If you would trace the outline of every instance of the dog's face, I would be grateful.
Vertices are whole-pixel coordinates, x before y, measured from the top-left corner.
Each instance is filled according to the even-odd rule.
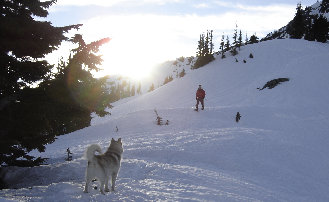
[[[110,145],[110,148],[115,150],[121,153],[123,152],[123,148],[121,140],[121,138],[120,138],[116,141],[112,138]]]

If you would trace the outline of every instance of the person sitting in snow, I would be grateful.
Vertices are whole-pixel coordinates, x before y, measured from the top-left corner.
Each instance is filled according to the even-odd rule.
[[[202,109],[203,111],[204,109],[204,99],[206,94],[204,90],[202,88],[200,84],[199,87],[196,92],[196,98],[197,102],[196,105],[196,110],[198,110],[198,106],[200,102],[201,103]]]

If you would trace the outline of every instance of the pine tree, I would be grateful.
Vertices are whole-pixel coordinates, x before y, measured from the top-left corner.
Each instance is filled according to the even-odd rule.
[[[323,13],[328,13],[329,11],[329,0],[322,0],[322,2],[320,8],[320,12]]]
[[[213,30],[210,30],[209,34],[210,36],[209,46],[210,48],[209,53],[212,54],[213,54],[214,47],[213,38]]]
[[[204,49],[205,45],[203,44],[205,44],[204,39],[205,41],[204,37],[204,34],[200,34],[200,38],[198,42],[198,45],[197,54],[195,55],[199,56],[203,56],[204,54]]]
[[[205,34],[201,34],[198,43],[197,57],[198,57],[195,63],[192,68],[192,69],[196,69],[205,65],[212,61],[214,58],[212,51],[213,51],[212,34],[212,30],[210,31],[207,30],[206,36]]]
[[[179,76],[180,78],[185,76],[186,74],[185,69],[183,69],[179,74]]]
[[[137,91],[136,91],[139,96],[141,93],[141,82],[139,82],[138,86]]]
[[[150,92],[154,90],[155,88],[154,83],[152,83],[150,87],[148,92]]]
[[[77,29],[82,25],[74,25],[62,27],[53,27],[50,22],[42,21],[36,21],[34,17],[45,18],[48,14],[47,9],[57,1],[55,0],[41,2],[37,0],[22,1],[18,0],[5,1],[0,1],[0,60],[0,103],[6,103],[16,99],[12,97],[18,97],[21,91],[25,88],[37,82],[49,79],[53,66],[43,59],[45,55],[49,54],[58,48],[62,41],[69,40],[63,34],[72,29]],[[0,105],[0,109],[4,106]]]
[[[315,19],[311,29],[311,33],[313,34],[315,40],[319,41],[317,42],[321,42],[325,43],[329,38],[329,23],[327,19],[322,15],[319,16],[319,17]]]
[[[136,84],[132,85],[130,96],[135,96],[135,85]]]
[[[222,54],[221,58],[225,58],[224,51],[225,41],[224,43],[225,37],[223,33],[221,40],[220,46],[221,56]]]
[[[230,50],[230,43],[228,35],[226,38],[225,48],[225,52],[226,51]]]
[[[236,23],[236,29],[234,31],[233,39],[233,43],[231,49],[231,54],[234,56],[238,54],[237,50],[236,49],[238,46],[238,36],[237,27],[238,27]]]
[[[109,93],[105,86],[106,78],[94,79],[90,71],[99,71],[98,66],[102,61],[101,57],[95,54],[101,45],[109,41],[107,38],[86,44],[81,35],[76,35],[70,39],[63,35],[71,29],[77,29],[82,25],[74,25],[62,27],[53,27],[50,22],[36,20],[47,16],[49,8],[56,0],[47,1],[31,0],[27,1],[15,0],[0,1],[0,106],[0,118],[1,122],[0,129],[0,165],[32,166],[42,163],[45,159],[39,158],[35,159],[27,153],[36,148],[41,152],[45,150],[45,145],[54,142],[56,136],[61,135],[89,126],[92,118],[90,114],[94,112],[101,116],[107,114],[104,108],[111,107],[109,100]],[[72,50],[68,61],[61,60],[57,66],[52,66],[42,58],[57,49],[64,40],[77,44],[78,48]]]
[[[238,27],[236,23],[236,28],[234,29],[233,40],[232,46],[235,47],[237,47],[238,41],[238,34],[237,29]]]
[[[205,38],[204,45],[203,49],[204,51],[202,55],[203,56],[205,56],[211,53],[208,52],[210,51],[209,46],[209,33],[208,30]]]
[[[302,38],[305,32],[305,24],[304,20],[302,7],[300,3],[297,4],[296,12],[295,16],[290,25],[287,29],[287,32],[290,34],[291,38],[295,38],[298,39]]]
[[[251,36],[249,40],[248,44],[258,43],[258,36],[257,38],[256,34],[255,34]]]
[[[240,51],[240,47],[242,46],[242,32],[240,29],[238,40],[238,47]]]
[[[248,36],[246,32],[245,41],[246,46],[248,43]]]

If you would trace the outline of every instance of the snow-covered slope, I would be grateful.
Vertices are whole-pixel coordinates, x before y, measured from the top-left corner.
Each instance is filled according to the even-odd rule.
[[[119,101],[111,111],[113,115],[103,118],[94,118],[92,126],[58,138],[56,142],[48,146],[42,157],[49,157],[49,165],[32,168],[10,168],[4,177],[15,189],[0,190],[0,200],[47,201],[153,201],[157,200],[178,201],[328,201],[329,171],[329,133],[329,92],[329,44],[286,39],[268,41],[243,47],[238,55],[234,57],[227,55],[225,59],[218,58],[207,66],[190,72],[184,77],[173,81],[149,93]],[[117,191],[103,196],[97,189],[88,194],[82,192],[86,162],[82,157],[87,146],[92,143],[98,143],[105,149],[112,138],[122,137],[125,150],[121,169],[117,182]],[[192,108],[195,104],[195,90],[201,83],[206,91],[205,111],[194,112]],[[288,82],[282,83],[272,89],[256,90],[275,78],[290,78]],[[154,108],[164,120],[169,120],[169,125],[156,126]],[[68,146],[73,153],[73,161],[64,162],[65,152]],[[235,123],[235,115],[238,111],[242,116],[240,122]],[[251,52],[254,58],[248,58]],[[117,126],[119,131],[115,132]]]

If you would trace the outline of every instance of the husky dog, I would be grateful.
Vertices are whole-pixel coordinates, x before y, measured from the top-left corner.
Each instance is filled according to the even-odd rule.
[[[100,190],[103,195],[104,193],[104,184],[105,186],[105,192],[109,192],[108,183],[110,176],[112,181],[112,185],[111,190],[114,191],[115,186],[115,182],[120,168],[123,149],[122,143],[120,138],[116,142],[112,137],[111,143],[107,151],[103,155],[99,145],[95,144],[89,146],[86,151],[85,155],[88,161],[88,164],[86,170],[86,182],[84,190],[85,193],[88,193],[88,188],[89,184],[92,180],[96,178],[100,183]],[[94,155],[96,150],[101,155]]]

